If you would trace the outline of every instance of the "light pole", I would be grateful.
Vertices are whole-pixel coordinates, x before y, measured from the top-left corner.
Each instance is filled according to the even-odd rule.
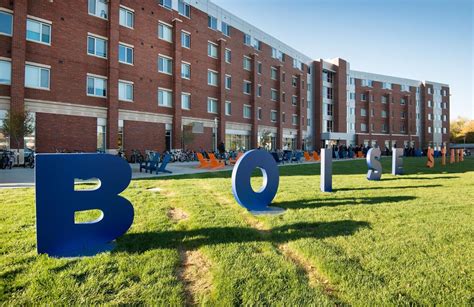
[[[216,116],[214,119],[214,151],[217,152],[217,134],[218,124],[218,120]]]

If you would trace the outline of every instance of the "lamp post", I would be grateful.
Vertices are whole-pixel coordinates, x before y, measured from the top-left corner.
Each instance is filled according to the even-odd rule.
[[[218,120],[216,116],[214,119],[214,151],[217,152],[217,134],[218,124]]]

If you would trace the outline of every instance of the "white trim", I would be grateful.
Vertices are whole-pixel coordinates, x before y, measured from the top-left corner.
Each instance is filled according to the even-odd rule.
[[[192,33],[188,31],[182,29],[181,32],[183,32],[189,35],[193,34]]]
[[[120,5],[121,8],[128,10],[134,13],[135,11],[135,10],[131,8],[124,5]]]
[[[108,77],[95,74],[89,73],[87,73],[87,76],[99,78],[107,80],[108,78]]]
[[[108,39],[109,38],[100,35],[89,32],[87,34],[88,36],[92,36],[97,38],[102,39],[107,41]]]
[[[219,72],[211,69],[208,69],[208,71],[213,72],[217,74],[219,74]]]
[[[171,28],[173,28],[173,25],[170,24],[161,20],[158,20],[158,22]]]
[[[168,59],[173,60],[173,58],[169,56],[161,54],[158,54],[159,57],[163,57]]]
[[[51,25],[53,24],[53,22],[48,20],[37,17],[31,15],[27,15],[27,18],[30,19],[38,21],[44,23]]]
[[[51,69],[51,66],[49,65],[37,63],[33,62],[25,61],[25,66],[27,65],[39,67],[44,68]]]
[[[8,58],[0,56],[0,60],[3,61],[7,61],[11,62],[12,61],[11,58]],[[0,97],[1,99],[1,95]]]
[[[130,81],[119,79],[118,82],[125,83],[129,84],[134,85],[134,82],[132,81]]]
[[[0,6],[0,11],[2,11],[12,14],[14,14],[14,11],[7,8],[1,7]]]
[[[161,90],[169,92],[173,92],[173,90],[171,89],[166,88],[158,87],[158,90]]]
[[[173,124],[173,116],[165,114],[154,113],[134,111],[129,110],[119,109],[119,120],[129,121],[146,122],[154,123],[169,124]],[[162,107],[164,106],[159,106]]]
[[[122,46],[128,47],[134,49],[134,45],[129,44],[119,41],[119,45],[124,45]]]
[[[191,65],[191,63],[190,62],[182,61],[181,62],[182,64],[186,64]]]

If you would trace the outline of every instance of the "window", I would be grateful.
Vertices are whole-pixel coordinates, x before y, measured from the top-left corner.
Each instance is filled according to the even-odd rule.
[[[163,89],[159,88],[158,91],[158,105],[164,107],[172,107],[172,91],[167,89]]]
[[[257,118],[258,120],[262,120],[262,116],[263,116],[262,112],[262,108],[260,106],[257,111]]]
[[[326,104],[327,108],[327,115],[329,116],[333,116],[334,105],[332,104]]]
[[[442,90],[442,96],[446,97],[447,95],[447,90]]]
[[[163,23],[159,23],[158,31],[159,33],[159,38],[168,42],[172,42],[172,27]]]
[[[271,79],[274,80],[278,80],[278,69],[274,67],[271,67]]]
[[[374,117],[375,115],[375,111],[372,107],[371,112],[371,117]]]
[[[133,92],[134,86],[133,82],[125,81],[119,81],[119,88],[118,86],[119,94],[119,100],[133,102],[134,97]]]
[[[227,23],[223,22],[221,24],[222,32],[224,35],[229,37],[231,36],[230,31],[231,28]]]
[[[330,71],[324,70],[323,73],[323,81],[325,81],[329,83],[333,83],[334,75],[334,73]]]
[[[40,89],[45,89],[49,90],[50,86],[50,68],[41,66],[30,65],[26,64],[25,67],[25,87]]]
[[[367,125],[365,123],[361,123],[361,130],[362,132],[366,132],[367,130]]]
[[[244,105],[243,108],[243,117],[247,119],[250,119],[251,117],[251,106],[247,105]]]
[[[383,82],[383,89],[387,89],[391,90],[392,88],[392,84],[387,82]]]
[[[292,79],[292,85],[293,87],[297,87],[298,83],[298,78],[295,76],[293,76]]]
[[[271,112],[271,122],[276,122],[277,120],[277,111],[273,110]]]
[[[88,10],[89,14],[98,17],[105,19],[109,18],[108,17],[108,1],[106,0],[88,0]]]
[[[406,92],[410,92],[410,86],[408,85],[401,85],[401,90]]]
[[[387,112],[384,110],[382,110],[381,113],[381,117],[383,118],[387,118]]]
[[[333,88],[323,87],[323,97],[329,99],[333,99]]]
[[[251,36],[247,34],[244,33],[244,38],[243,36],[244,43],[245,45],[250,46],[251,46]]]
[[[428,128],[428,133],[432,134],[430,133],[432,133],[432,129],[430,125]]]
[[[284,91],[282,94],[282,102],[286,102],[286,94]]]
[[[161,6],[165,7],[166,8],[171,10],[172,8],[172,0],[160,0],[159,2]]]
[[[225,104],[225,115],[227,116],[231,116],[232,111],[231,102],[232,101],[226,101]]]
[[[367,95],[365,94],[361,94],[360,97],[361,101],[366,101],[367,99]]]
[[[2,11],[0,11],[0,34],[2,34],[10,36],[12,35],[13,25],[13,15],[9,13]]]
[[[367,116],[367,112],[366,109],[362,108],[361,111],[361,116],[363,117]]]
[[[293,114],[292,117],[292,125],[298,125],[298,116],[295,114]]]
[[[443,115],[443,121],[446,122],[447,120],[447,116],[445,115]],[[1,79],[0,81],[1,83]]]
[[[182,93],[181,96],[181,108],[186,110],[190,110],[191,108],[191,94],[187,93]]]
[[[119,21],[120,25],[125,27],[133,29],[134,27],[134,12],[131,10],[124,7],[120,7],[120,12]]]
[[[36,20],[28,18],[27,20],[26,39],[30,41],[33,41],[42,43],[50,45],[51,43],[51,24],[40,22]]]
[[[208,27],[212,29],[217,31],[217,18],[214,17],[209,15],[208,18]]]
[[[191,65],[189,63],[183,62],[182,61],[181,68],[181,77],[184,79],[188,79],[188,81],[191,77]]]
[[[104,118],[97,118],[97,150],[101,152],[105,152],[106,148],[106,130],[107,120]]]
[[[387,124],[383,123],[382,126],[382,132],[387,132]]]
[[[182,47],[187,48],[189,49],[191,46],[191,35],[187,32],[182,31],[181,34],[181,41]]]
[[[257,96],[260,97],[262,96],[262,85],[259,84],[257,87]]]
[[[400,100],[400,104],[403,105],[407,104],[406,103],[406,99],[405,98],[401,98]]]
[[[230,75],[226,75],[225,78],[225,88],[228,90],[230,90],[232,86],[232,77]]]
[[[190,18],[190,16],[191,8],[189,4],[184,2],[183,0],[178,0],[178,11],[180,15]]]
[[[106,97],[107,95],[107,79],[104,77],[95,76],[91,75],[88,75],[87,80],[87,94],[88,96],[101,97]]]
[[[298,97],[294,95],[292,97],[292,105],[296,106],[298,103]]]
[[[218,110],[217,111],[218,104],[218,100],[213,98],[208,98],[207,105],[207,112],[209,113],[213,113],[217,114]]]
[[[10,61],[0,60],[0,84],[4,84],[9,85],[11,84],[11,63]]]
[[[123,45],[125,44],[119,44],[119,62],[121,63],[133,65],[134,59],[134,51],[133,46]]]
[[[293,59],[293,68],[295,68],[301,70],[302,70],[303,66],[302,62],[296,59]]]
[[[263,66],[261,62],[258,62],[257,65],[257,72],[258,74],[262,74]]]
[[[443,128],[443,134],[447,134],[447,128]]]
[[[243,86],[243,92],[248,95],[250,95],[252,90],[252,83],[249,81],[244,81]]]
[[[231,63],[232,59],[232,53],[230,49],[225,49],[225,60],[227,63]]]
[[[381,101],[384,105],[385,104],[388,102],[388,97],[386,96],[381,96]]]
[[[284,60],[284,54],[280,51],[275,48],[272,48],[272,57],[275,59],[277,59],[283,62]]]
[[[159,67],[158,68],[159,72],[167,74],[172,74],[172,59],[164,56],[162,56],[160,54],[158,62]]]
[[[328,120],[327,123],[327,132],[333,132],[333,122],[332,120]]]
[[[216,44],[209,42],[208,43],[208,56],[214,58],[218,58],[218,48]]]
[[[428,107],[430,107],[431,109],[432,105],[432,101],[430,100],[428,100]]]
[[[208,85],[214,86],[218,86],[218,73],[214,71],[210,70],[208,70]]]
[[[432,116],[430,112],[428,115],[428,120],[432,120]]]
[[[274,89],[271,89],[271,100],[273,101],[277,101],[278,99],[278,91]]]
[[[261,42],[255,38],[252,37],[251,40],[251,44],[253,48],[257,50],[261,50]]]
[[[285,123],[286,121],[286,115],[284,111],[282,114],[282,122]]]
[[[243,68],[246,70],[251,71],[252,69],[252,63],[250,58],[244,56],[243,61]]]
[[[428,94],[432,95],[431,94],[433,93],[432,88],[428,87],[427,90],[428,90]]]
[[[103,58],[107,58],[107,41],[104,39],[97,37],[89,35],[88,37],[87,48],[87,54]]]
[[[405,119],[406,117],[406,112],[402,111],[401,114],[401,119]]]

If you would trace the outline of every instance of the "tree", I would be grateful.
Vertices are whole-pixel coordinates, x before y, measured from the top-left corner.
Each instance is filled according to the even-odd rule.
[[[264,130],[259,136],[259,146],[268,150],[271,148],[271,132],[266,130]]]
[[[455,121],[451,122],[450,127],[451,134],[450,138],[452,143],[474,143],[474,120],[470,120],[462,117],[458,117]]]
[[[16,111],[10,110],[6,115],[5,119],[3,120],[3,124],[1,128],[2,132],[5,136],[10,138],[10,142],[15,144],[17,149],[21,149],[21,144],[23,141],[25,136],[31,135],[34,131],[34,122],[32,114],[28,112]]]

